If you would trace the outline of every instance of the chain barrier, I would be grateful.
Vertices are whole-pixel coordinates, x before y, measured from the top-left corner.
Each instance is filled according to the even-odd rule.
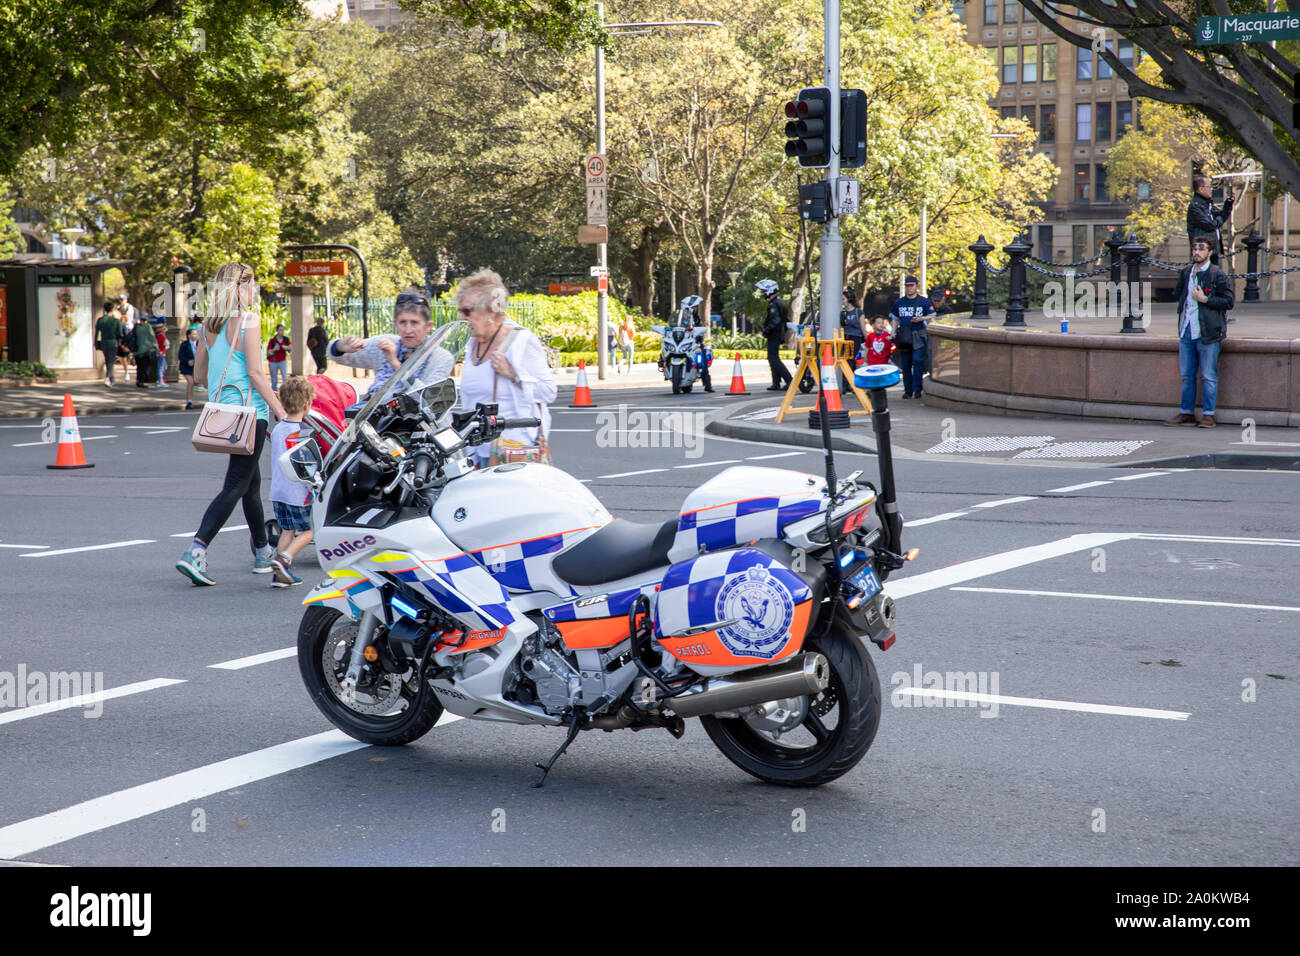
[[[1000,269],[995,267],[986,260],[986,269],[989,275],[996,277],[1006,274],[1009,270],[1009,265]]]
[[[1109,265],[1102,266],[1097,269],[1081,273],[1075,273],[1055,272],[1041,268],[1031,262],[1026,263],[1029,269],[1044,275],[1059,279],[1063,279],[1072,276],[1076,279],[1084,279],[1109,273]]]
[[[1107,253],[1103,252],[1091,258],[1071,263],[1059,264],[1064,268],[1073,268],[1088,265],[1092,263],[1100,261]],[[1046,266],[1059,265],[1053,262],[1030,255],[1025,260],[1036,262]]]
[[[1295,258],[1300,259],[1300,254],[1279,250],[1272,249],[1265,246],[1266,247],[1261,247],[1261,250],[1271,255],[1276,255],[1291,258]]]
[[[1242,279],[1270,277],[1292,272],[1300,271],[1300,266],[1295,266],[1284,269],[1252,273],[1224,273],[1228,279]],[[1189,264],[1186,263],[1170,263],[1145,257],[1141,262],[1172,272],[1178,273]]]

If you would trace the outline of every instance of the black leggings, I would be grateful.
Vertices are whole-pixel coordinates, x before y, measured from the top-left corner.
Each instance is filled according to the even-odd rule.
[[[256,550],[267,546],[266,520],[261,498],[260,456],[264,446],[269,422],[260,418],[256,422],[255,443],[252,455],[230,455],[223,487],[205,511],[196,539],[208,545],[228,520],[237,502],[242,499],[244,515]]]

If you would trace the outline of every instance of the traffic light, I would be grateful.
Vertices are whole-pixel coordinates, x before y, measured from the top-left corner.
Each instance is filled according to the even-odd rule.
[[[827,167],[830,162],[829,138],[831,97],[828,88],[806,88],[800,91],[797,100],[786,103],[785,111],[790,120],[785,127],[785,133],[789,140],[785,146],[786,155],[798,159],[800,167],[811,168]],[[866,99],[864,91],[855,89],[840,90],[840,104],[841,114],[839,152],[841,168],[856,168],[865,165],[866,137]]]
[[[841,105],[840,146],[840,163],[841,169],[862,167],[865,163],[866,143],[866,121],[867,105],[865,93],[859,89],[842,89],[840,93]]]
[[[786,155],[797,159],[801,167],[808,168],[825,167],[829,165],[829,130],[831,99],[829,88],[802,88],[796,101],[786,102],[785,111],[789,120],[785,126],[785,134],[789,141],[785,145]]]

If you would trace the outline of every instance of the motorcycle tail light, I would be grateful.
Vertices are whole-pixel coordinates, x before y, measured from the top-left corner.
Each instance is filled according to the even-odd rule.
[[[895,633],[891,632],[885,639],[879,642],[880,650],[887,650],[894,644],[896,637]]]
[[[847,534],[856,530],[860,527],[869,510],[866,506],[851,513],[845,520],[842,533]]]

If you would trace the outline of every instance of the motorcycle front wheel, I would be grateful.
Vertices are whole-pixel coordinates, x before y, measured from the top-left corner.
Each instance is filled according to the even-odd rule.
[[[672,393],[676,395],[681,393],[682,389],[683,366],[679,364],[672,366],[671,373]]]
[[[818,641],[805,643],[805,649],[825,655],[832,671],[829,684],[821,694],[778,701],[774,713],[761,717],[723,718],[703,715],[700,720],[708,736],[725,756],[744,771],[767,782],[792,787],[816,787],[848,773],[866,754],[876,735],[881,713],[881,690],[874,663],[857,638],[832,631]]]
[[[383,674],[371,683],[359,685],[349,701],[341,686],[349,665],[352,648],[359,631],[358,624],[331,608],[313,606],[305,612],[299,631],[297,656],[301,675],[313,702],[332,724],[353,738],[373,745],[400,746],[418,739],[436,724],[444,709],[427,681],[419,681],[412,670],[403,675]]]

